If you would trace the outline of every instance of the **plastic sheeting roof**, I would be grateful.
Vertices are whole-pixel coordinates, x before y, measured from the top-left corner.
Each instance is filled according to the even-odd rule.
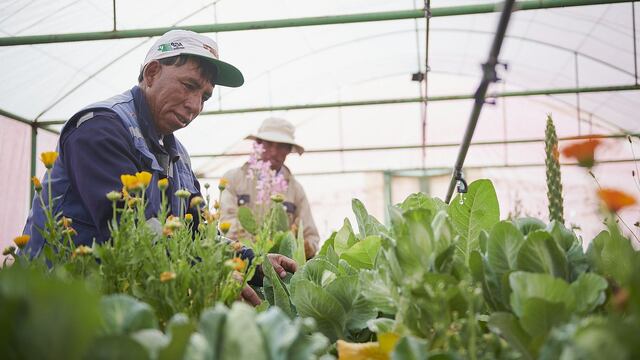
[[[218,88],[204,111],[306,104],[420,97],[419,83],[411,81],[411,74],[424,70],[425,48],[425,19],[388,21],[229,32],[209,34],[219,42],[221,58],[242,69],[247,83],[239,89]],[[503,81],[490,87],[489,93],[563,88],[637,85],[633,28],[632,3],[624,3],[514,12],[500,58],[509,68],[499,72]],[[0,109],[31,120],[66,119],[83,106],[123,91],[135,85],[139,67],[153,38],[127,39],[0,47],[4,79],[0,83]],[[176,134],[192,154],[204,154],[247,151],[250,144],[241,140],[267,116],[282,116],[297,124],[297,139],[309,149],[419,145],[421,141],[421,104],[415,103],[401,104],[200,116],[194,123]],[[590,134],[639,133],[640,94],[637,90],[544,96],[498,98],[484,108],[473,141],[498,141],[543,138],[546,113],[553,113],[559,137]],[[422,8],[422,1],[271,0],[155,1],[117,1],[117,30],[236,22],[389,11]],[[481,78],[481,63],[486,61],[499,13],[431,18],[429,45],[428,96],[473,94]],[[113,29],[112,1],[46,1],[0,0],[0,37],[102,31]],[[304,173],[417,168],[423,165],[421,149],[310,154],[291,156],[287,163],[295,173]],[[427,145],[460,142],[472,107],[472,100],[429,102],[427,117]],[[472,146],[465,165],[480,167],[543,163],[542,144]],[[202,177],[214,179],[231,167],[241,164],[245,157],[193,158],[194,167]],[[458,148],[450,147],[427,148],[424,166],[428,168],[453,166]],[[607,159],[630,159],[628,143],[612,140],[603,157]],[[432,0],[432,8],[489,3],[485,0]],[[372,184],[354,180],[343,202]],[[6,126],[2,125],[2,141],[12,139]],[[329,221],[324,231],[340,225]],[[9,158],[5,153],[0,159],[5,167]],[[581,123],[577,122],[577,105],[579,101]],[[29,146],[16,148],[22,155]],[[310,198],[314,201],[313,189],[307,189]],[[316,207],[323,206],[318,196]],[[637,22],[640,8],[635,8]]]

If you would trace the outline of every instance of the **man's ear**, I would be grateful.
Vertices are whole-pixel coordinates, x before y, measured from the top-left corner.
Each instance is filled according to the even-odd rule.
[[[143,71],[143,81],[147,87],[151,87],[157,77],[157,76],[161,71],[162,67],[158,60],[153,60],[146,65]]]

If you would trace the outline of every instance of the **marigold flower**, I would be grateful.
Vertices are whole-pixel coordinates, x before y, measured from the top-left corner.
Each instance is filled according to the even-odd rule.
[[[192,198],[190,202],[190,206],[191,208],[195,208],[202,204],[204,201],[204,199],[203,198],[199,196],[196,196]]]
[[[58,152],[54,151],[48,151],[50,152],[45,152],[41,153],[41,158],[40,158],[42,162],[47,169],[51,169],[53,166],[58,156]]]
[[[186,215],[185,213],[185,221],[188,222],[192,222],[193,220],[193,215],[191,213],[187,213]]]
[[[594,155],[596,148],[602,144],[601,140],[597,138],[590,138],[584,141],[570,145],[562,149],[562,154],[567,157],[576,159],[579,166],[590,168],[594,165],[595,161],[595,157]]]
[[[225,178],[221,178],[218,185],[218,188],[221,192],[222,191],[226,188],[228,184],[228,180]]]
[[[175,279],[176,277],[176,272],[166,271],[160,274],[160,281],[163,283],[169,282]]]
[[[85,256],[89,255],[93,253],[93,249],[90,247],[83,245],[79,245],[74,251],[72,255],[72,258],[78,256]]]
[[[142,185],[139,179],[134,175],[127,174],[123,174],[120,178],[123,185],[128,191],[134,191],[140,189],[141,185]]]
[[[175,192],[175,195],[180,198],[185,199],[189,198],[191,194],[188,190],[184,189],[180,189]]]
[[[231,226],[231,223],[227,222],[221,222],[219,225],[220,231],[224,234],[226,234],[229,230]]]
[[[603,188],[603,189],[598,190],[598,196],[602,201],[610,212],[616,212],[625,207],[633,205],[637,203],[636,199],[632,196],[619,190]]]
[[[271,195],[271,200],[276,203],[282,203],[284,200],[284,196],[281,194],[275,194]]]
[[[39,193],[42,189],[42,186],[40,181],[37,177],[33,176],[32,179],[32,181],[35,191]]]
[[[26,246],[30,239],[30,235],[22,235],[13,239],[13,241],[17,246],[17,247],[21,249],[25,247],[23,246]]]
[[[16,247],[14,246],[8,246],[3,249],[3,253],[1,253],[5,256],[11,255],[15,254],[15,251]]]
[[[214,209],[217,210],[220,208],[220,204],[218,200],[215,200],[213,206]]]
[[[226,261],[225,260],[225,265],[233,269],[234,270],[239,272],[243,272],[246,266],[246,261],[238,257],[235,257],[231,259]]]
[[[160,190],[163,191],[168,188],[169,182],[168,183],[168,178],[164,178],[159,180],[158,179],[157,185]]]
[[[113,202],[115,202],[121,199],[122,199],[122,193],[117,191],[112,191],[108,193],[107,192],[106,198],[107,196],[107,199]]]
[[[143,172],[136,172],[135,176],[138,181],[144,186],[144,188],[148,187],[152,178],[152,174],[146,171],[141,171]]]

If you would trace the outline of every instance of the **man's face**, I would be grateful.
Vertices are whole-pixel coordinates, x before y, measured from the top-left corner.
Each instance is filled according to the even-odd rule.
[[[264,147],[264,151],[262,155],[262,161],[271,161],[271,169],[278,171],[282,167],[285,161],[287,156],[291,151],[292,145],[284,143],[273,142],[264,140],[260,140],[260,142]]]
[[[208,80],[202,76],[197,62],[190,60],[181,66],[171,66],[161,65],[156,61],[149,63],[145,69],[144,85],[146,98],[157,130],[161,135],[168,135],[179,129],[186,127],[202,110],[205,101],[211,97],[213,86]]]

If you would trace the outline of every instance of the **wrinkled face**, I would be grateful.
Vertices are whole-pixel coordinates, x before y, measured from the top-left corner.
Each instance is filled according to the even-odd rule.
[[[258,140],[264,147],[264,151],[262,155],[262,161],[271,161],[271,169],[278,171],[282,167],[285,161],[287,156],[292,150],[292,145],[284,143],[273,142],[264,140]]]
[[[213,86],[202,74],[196,61],[190,60],[181,66],[170,66],[162,65],[156,61],[151,62],[145,67],[143,83],[141,84],[157,130],[162,135],[168,135],[179,129],[186,127],[203,109],[204,102],[212,96]]]

